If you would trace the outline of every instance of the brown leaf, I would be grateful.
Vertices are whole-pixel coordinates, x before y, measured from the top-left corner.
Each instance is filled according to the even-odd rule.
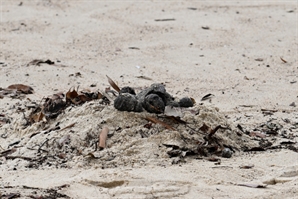
[[[44,116],[45,115],[41,112],[37,112],[39,113],[36,113],[30,116],[30,120],[32,124],[33,123],[37,122],[42,121],[42,120]]]
[[[73,101],[77,96],[78,98],[78,94],[76,90],[71,91],[69,90],[66,94],[66,102],[73,102]]]
[[[101,99],[105,96],[103,95],[99,92],[98,91],[97,98],[97,99]]]
[[[91,101],[92,100],[88,97],[84,95],[79,95],[78,97],[81,103],[83,103],[87,101]]]
[[[106,75],[106,76],[108,79],[109,84],[119,93],[120,91],[120,89],[116,84],[110,77]]]
[[[161,124],[163,126],[167,129],[172,130],[176,130],[174,128],[167,124],[155,118],[148,116],[144,118],[149,121],[157,124]]]
[[[8,89],[15,90],[19,91],[25,94],[32,94],[34,91],[32,87],[26,85],[20,84],[14,84],[9,86],[8,85]]]

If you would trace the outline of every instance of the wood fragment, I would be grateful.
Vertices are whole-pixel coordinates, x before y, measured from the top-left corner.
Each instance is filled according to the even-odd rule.
[[[148,116],[143,119],[145,119],[149,121],[157,124],[161,124],[163,126],[167,129],[172,130],[176,130],[174,128],[167,124],[155,118]]]
[[[103,128],[100,134],[99,135],[99,143],[98,145],[100,150],[104,149],[105,147],[106,149],[106,141],[109,130],[108,127],[103,127]]]

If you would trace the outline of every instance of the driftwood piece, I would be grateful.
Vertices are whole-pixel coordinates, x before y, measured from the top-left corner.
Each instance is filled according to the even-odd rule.
[[[107,135],[109,131],[108,127],[103,127],[103,128],[100,134],[99,135],[99,145],[98,145],[100,150],[104,149],[106,147],[106,143]]]

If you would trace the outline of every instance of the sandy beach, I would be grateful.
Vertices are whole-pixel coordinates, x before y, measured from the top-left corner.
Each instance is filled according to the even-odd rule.
[[[179,198],[226,199],[297,198],[298,168],[298,31],[297,1],[146,1],[77,1],[39,0],[29,1],[1,0],[0,74],[0,198]],[[178,100],[186,96],[196,101],[194,107],[179,109],[182,121],[173,123],[167,114],[142,113],[119,111],[112,104],[118,94],[108,81],[107,75],[121,88],[128,86],[134,88],[137,93],[155,83],[161,83],[169,94]],[[32,116],[35,109],[38,114],[44,113],[45,99],[53,99],[54,95],[69,104],[53,118],[45,114],[40,117]],[[74,90],[99,96],[79,103],[73,102],[74,98],[67,98],[67,92]],[[105,126],[109,129],[105,148],[101,150],[97,147],[99,134]],[[10,87],[17,84],[22,84],[34,89],[32,93]],[[222,149],[229,149],[233,152],[230,158],[222,157]],[[218,126],[222,127],[213,135],[207,135]],[[163,122],[153,122],[151,117]],[[105,93],[103,99],[98,93]]]

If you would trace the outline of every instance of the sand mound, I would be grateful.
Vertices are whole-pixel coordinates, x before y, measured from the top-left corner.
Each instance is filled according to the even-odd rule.
[[[12,159],[12,163],[6,166],[15,168],[20,167],[38,168],[43,167],[77,167],[92,166],[103,168],[109,168],[123,166],[141,166],[151,163],[159,165],[183,162],[189,158],[196,158],[216,155],[221,156],[222,150],[226,147],[235,154],[243,150],[258,145],[245,134],[240,134],[232,124],[215,108],[198,105],[194,107],[181,109],[182,115],[181,120],[188,124],[178,123],[163,115],[152,114],[145,112],[139,113],[118,111],[111,105],[103,105],[96,101],[88,102],[80,106],[70,106],[61,114],[55,119],[37,122],[25,128],[26,120],[22,114],[10,109],[12,117],[11,123],[3,125],[1,129],[1,134],[6,136],[7,142],[7,146],[1,146],[5,149],[8,149],[5,155],[7,159]],[[109,131],[105,149],[99,150],[98,146],[99,134],[104,126],[108,127]],[[166,129],[164,125],[153,123],[145,119],[149,117],[154,118],[167,123],[172,129]],[[224,126],[224,129],[220,129],[212,136],[208,136],[207,128],[213,129],[219,125]],[[24,101],[22,106],[26,106]]]

